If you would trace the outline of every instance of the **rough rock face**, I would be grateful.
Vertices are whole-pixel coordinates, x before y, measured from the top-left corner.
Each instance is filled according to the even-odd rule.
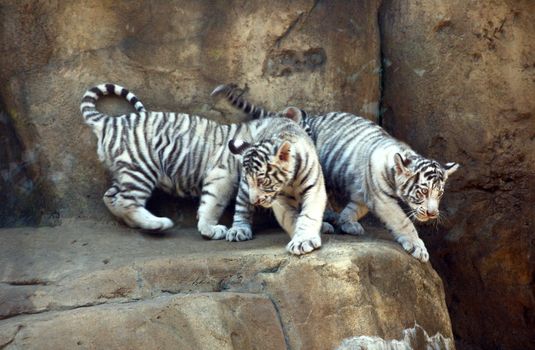
[[[259,233],[254,240],[245,242],[205,241],[193,230],[172,230],[165,236],[142,235],[128,228],[80,221],[52,228],[3,230],[0,253],[0,316],[0,347],[7,349],[69,349],[73,347],[127,349],[139,348],[224,349],[336,349],[356,336],[379,337],[387,341],[400,338],[405,330],[420,324],[419,332],[441,340],[443,344],[452,344],[453,340],[441,280],[431,267],[414,259],[393,242],[343,236],[326,236],[321,251],[302,257],[291,256],[284,249],[289,237],[280,231]],[[422,348],[429,340],[419,336],[411,341]]]
[[[70,349],[74,348],[111,349],[251,349],[255,348],[272,349],[282,349],[286,346],[284,336],[273,304],[267,297],[243,293],[200,293],[189,295],[163,296],[148,301],[88,308],[47,314],[26,319],[4,327],[0,332],[4,331],[0,338],[8,342],[5,349],[17,348],[32,349]]]
[[[381,14],[382,48],[385,63],[384,85],[385,124],[397,137],[409,141],[418,151],[444,161],[457,161],[464,166],[452,178],[444,206],[449,212],[445,225],[436,232],[432,229],[424,239],[430,246],[432,263],[444,277],[455,336],[459,345],[480,346],[484,348],[522,349],[535,342],[535,262],[534,258],[535,228],[535,3],[531,1],[392,1],[384,1]]]
[[[42,171],[41,176],[32,179],[50,191],[50,201],[43,214],[45,223],[49,217],[110,218],[100,199],[108,184],[107,174],[96,158],[96,140],[90,129],[84,125],[79,109],[80,98],[86,89],[103,82],[115,82],[127,87],[136,93],[149,109],[190,112],[227,122],[245,119],[236,113],[225,115],[208,95],[216,85],[232,81],[249,86],[252,91],[262,91],[262,100],[269,107],[283,107],[290,104],[311,106],[318,110],[344,109],[374,117],[378,111],[379,91],[379,31],[376,24],[378,1],[353,2],[277,1],[267,3],[243,1],[219,2],[164,1],[155,4],[151,1],[94,1],[89,4],[83,1],[24,2],[7,0],[0,5],[0,40],[7,44],[0,58],[0,95],[25,147],[25,152],[35,154],[33,167]],[[131,111],[124,103],[118,106],[103,103],[100,109],[119,112]]]

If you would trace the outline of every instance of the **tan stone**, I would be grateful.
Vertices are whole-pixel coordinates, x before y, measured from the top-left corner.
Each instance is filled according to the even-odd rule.
[[[229,338],[248,348],[280,348],[276,327],[281,328],[289,348],[295,349],[332,349],[342,344],[343,340],[359,336],[379,337],[385,339],[398,339],[404,330],[418,324],[430,335],[441,334],[448,339],[452,339],[451,327],[445,303],[442,282],[429,264],[422,264],[403,251],[396,243],[344,236],[326,236],[321,250],[303,257],[290,256],[284,248],[290,237],[280,231],[263,232],[248,242],[204,241],[194,229],[172,230],[167,236],[153,237],[119,226],[77,221],[56,228],[22,229],[3,229],[4,244],[0,248],[0,265],[5,266],[0,278],[0,341],[25,348],[40,348],[46,344],[50,348],[70,348],[79,341],[88,348],[124,348],[138,344],[132,348],[142,348],[158,337],[162,349],[179,338],[194,348],[210,349],[229,346]],[[156,322],[152,316],[161,311],[171,315]],[[370,235],[384,235],[370,227]],[[259,337],[273,332],[275,339]],[[176,337],[168,329],[178,329]],[[24,247],[23,254],[18,253],[17,247]],[[238,301],[225,301],[228,295]],[[55,336],[49,334],[51,329],[56,329]],[[233,326],[240,328],[232,335]],[[65,261],[69,261],[69,269],[65,268]]]
[[[4,349],[70,349],[74,348],[89,349],[282,349],[286,347],[283,333],[274,306],[267,297],[249,294],[223,293],[207,293],[190,295],[166,296],[147,301],[125,304],[116,304],[58,312],[12,320],[0,326],[0,334],[11,334],[12,339],[4,340]]]

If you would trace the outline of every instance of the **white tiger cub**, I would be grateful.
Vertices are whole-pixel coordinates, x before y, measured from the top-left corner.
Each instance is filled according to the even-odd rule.
[[[404,143],[394,138],[378,125],[364,118],[348,113],[334,112],[323,115],[310,116],[304,111],[296,108],[286,109],[283,113],[269,112],[242,99],[235,85],[222,85],[213,90],[212,95],[222,94],[236,107],[242,110],[256,119],[263,119],[271,117],[289,117],[298,122],[311,137],[317,149],[324,174],[328,191],[347,204],[341,213],[327,212],[324,219],[335,224],[342,232],[358,235],[365,232],[358,220],[370,210],[382,220],[400,245],[414,257],[424,262],[429,259],[429,254],[413,223],[412,218],[422,222],[438,218],[439,214],[439,205],[448,177],[458,169],[459,165],[453,162],[442,165],[436,161],[421,156]],[[410,209],[409,216],[404,212],[398,201],[405,203]]]
[[[311,140],[296,123],[290,122],[284,129],[274,130],[273,135],[253,144],[239,140],[230,140],[229,147],[231,152],[240,158],[243,170],[236,202],[236,209],[232,228],[228,232],[227,239],[234,240],[249,239],[252,233],[251,228],[252,205],[258,205],[267,208],[272,208],[278,222],[292,238],[286,249],[294,254],[304,254],[320,247],[321,243],[320,231],[323,224],[323,213],[325,209],[327,197],[321,167],[314,147]]]
[[[112,173],[112,185],[105,193],[103,199],[109,210],[131,227],[153,230],[166,230],[174,225],[169,218],[155,216],[144,207],[155,186],[179,196],[200,196],[200,205],[198,209],[198,229],[203,237],[210,239],[244,240],[252,238],[252,234],[238,235],[238,230],[229,230],[218,222],[222,212],[237,192],[240,170],[240,163],[237,158],[231,155],[228,145],[229,141],[236,138],[250,142],[274,135],[279,135],[286,130],[301,130],[294,122],[286,120],[277,121],[257,120],[239,124],[225,125],[197,116],[180,113],[147,111],[136,96],[123,87],[113,84],[102,84],[88,90],[83,96],[80,108],[86,123],[91,126],[98,139],[98,155]],[[137,112],[118,116],[110,116],[96,110],[96,103],[99,98],[109,94],[122,96],[136,108]],[[307,253],[310,246],[317,247],[319,243],[314,234],[315,226],[310,224],[308,234],[294,234],[289,250],[296,254]],[[321,221],[325,204],[323,178],[321,172],[314,192],[319,203],[318,213],[311,214],[313,219]],[[319,165],[314,150],[309,166]],[[312,143],[305,134],[305,142]],[[303,141],[297,136],[297,144]]]

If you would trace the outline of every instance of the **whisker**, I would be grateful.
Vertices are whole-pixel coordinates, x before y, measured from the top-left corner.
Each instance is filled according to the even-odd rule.
[[[449,224],[450,221],[447,215],[447,213],[439,212],[439,215],[437,219],[441,225],[445,225]]]

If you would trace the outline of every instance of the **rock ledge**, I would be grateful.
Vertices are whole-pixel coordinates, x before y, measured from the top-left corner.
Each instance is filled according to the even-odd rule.
[[[423,332],[432,335],[440,333],[447,339],[452,339],[451,326],[445,303],[442,282],[429,264],[422,264],[405,253],[395,243],[377,239],[339,236],[324,236],[324,244],[321,250],[303,257],[289,256],[284,249],[288,236],[277,230],[261,232],[253,241],[238,243],[205,241],[192,229],[176,229],[163,236],[152,236],[120,226],[76,221],[57,227],[5,229],[2,233],[4,243],[0,248],[0,264],[4,267],[0,286],[0,347],[13,348],[57,349],[74,347],[122,349],[171,347],[205,349],[257,348],[326,349],[338,348],[345,339],[362,336],[398,339],[405,329],[420,325]]]

